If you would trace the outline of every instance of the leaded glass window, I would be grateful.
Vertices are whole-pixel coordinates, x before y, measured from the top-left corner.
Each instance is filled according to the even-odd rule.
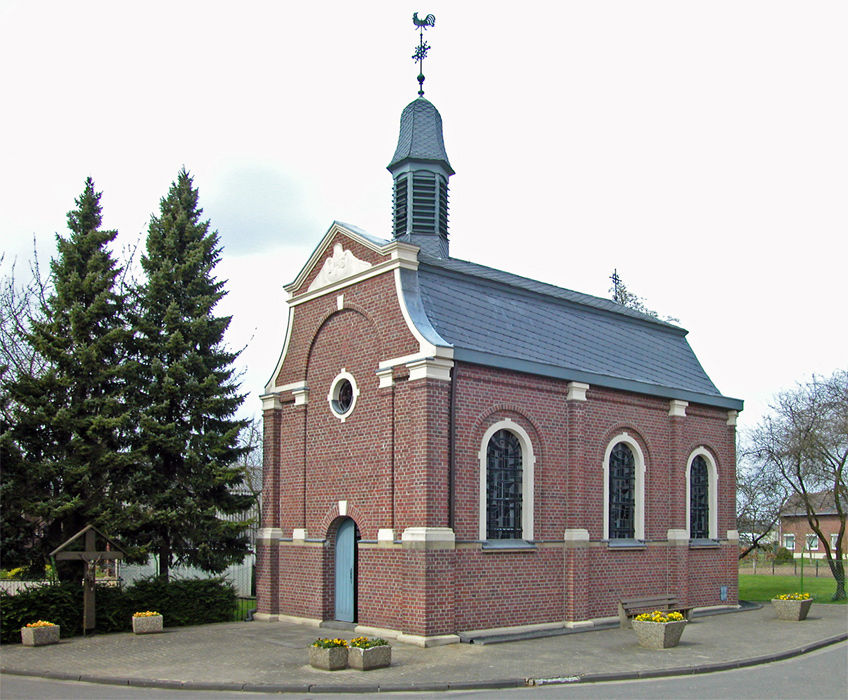
[[[698,455],[691,462],[689,486],[690,490],[690,538],[695,539],[705,539],[709,537],[709,480],[707,462],[702,456]]]
[[[487,448],[487,508],[486,519],[488,539],[522,539],[522,455],[520,443],[517,436],[512,432],[503,429],[496,432],[489,441]]]
[[[625,443],[619,442],[612,450],[609,463],[609,539],[631,539],[635,537],[635,460],[632,450]]]

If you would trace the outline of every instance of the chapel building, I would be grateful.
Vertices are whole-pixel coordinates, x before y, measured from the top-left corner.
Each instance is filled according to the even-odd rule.
[[[686,607],[736,606],[738,539],[735,521],[735,421],[743,402],[721,395],[700,365],[681,328],[616,303],[450,257],[448,231],[448,183],[453,172],[445,149],[441,117],[432,103],[420,96],[403,110],[397,149],[388,167],[393,177],[393,235],[388,241],[335,221],[288,290],[289,320],[283,351],[263,396],[265,442],[262,528],[258,539],[257,619],[346,624],[353,630],[422,645],[449,643],[482,630],[529,629],[587,626],[615,617],[621,597],[673,595]]]

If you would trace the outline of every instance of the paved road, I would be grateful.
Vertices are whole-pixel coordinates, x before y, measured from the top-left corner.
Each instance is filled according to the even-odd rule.
[[[843,700],[848,696],[848,643],[844,642],[807,654],[782,661],[748,668],[685,677],[578,685],[554,685],[531,688],[471,691],[380,693],[379,697],[388,700],[448,700],[461,698],[471,700],[505,700],[509,698],[532,700],[617,700],[722,700],[732,698],[736,700]],[[109,686],[68,681],[55,681],[37,678],[3,675],[0,679],[0,699],[7,700],[245,700],[249,698],[269,698],[268,694],[240,692],[173,690]],[[351,698],[360,700],[367,695],[359,694],[334,694],[333,698]],[[314,695],[296,693],[282,696],[288,698],[314,698]]]

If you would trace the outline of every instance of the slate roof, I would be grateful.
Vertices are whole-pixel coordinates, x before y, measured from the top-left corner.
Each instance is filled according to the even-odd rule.
[[[454,359],[597,385],[717,406],[741,411],[743,402],[722,396],[700,365],[686,339],[686,330],[612,302],[454,258],[440,259],[419,252],[418,286],[423,310],[436,332],[454,348]]]
[[[444,144],[441,116],[433,104],[421,97],[408,104],[402,112],[398,143],[396,151],[388,168],[390,170],[408,160],[434,162],[442,162],[451,174],[455,173],[450,165]]]

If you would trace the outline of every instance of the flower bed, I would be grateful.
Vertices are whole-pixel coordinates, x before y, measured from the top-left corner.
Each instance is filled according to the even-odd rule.
[[[391,666],[391,647],[386,640],[381,638],[371,639],[364,637],[359,637],[349,641],[348,664],[350,668],[365,671],[380,668],[385,668]]]
[[[163,631],[163,616],[157,612],[149,611],[134,613],[132,620],[133,634],[144,634],[159,633]]]
[[[321,670],[332,671],[346,669],[348,665],[348,642],[337,638],[333,639],[323,638],[315,641],[309,648],[309,657],[310,665]]]
[[[678,612],[653,611],[652,613],[647,613],[636,616],[632,622],[632,626],[637,636],[640,646],[653,649],[664,649],[677,646],[687,622],[682,614]]]
[[[812,604],[813,600],[808,593],[793,593],[779,595],[771,601],[774,609],[779,620],[790,621],[802,621],[806,619]]]
[[[28,646],[39,646],[58,643],[60,636],[60,626],[46,621],[40,620],[34,623],[30,623],[21,629],[21,640],[23,645]]]

